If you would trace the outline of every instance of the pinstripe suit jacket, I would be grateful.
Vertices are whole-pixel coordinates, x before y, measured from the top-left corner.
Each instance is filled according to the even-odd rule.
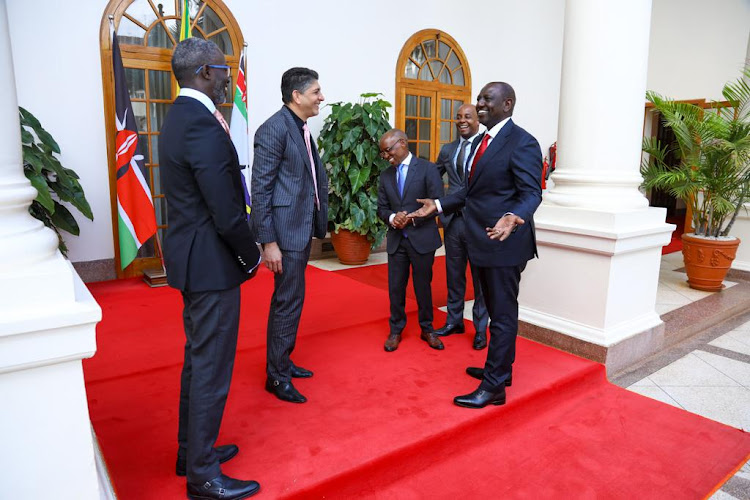
[[[326,172],[315,147],[313,153],[316,168],[320,211],[315,207],[315,191],[309,158],[303,138],[289,111],[284,106],[259,127],[254,137],[254,158],[252,170],[252,223],[260,243],[276,242],[282,250],[302,251],[308,245],[312,237],[324,238],[327,230],[328,181]]]

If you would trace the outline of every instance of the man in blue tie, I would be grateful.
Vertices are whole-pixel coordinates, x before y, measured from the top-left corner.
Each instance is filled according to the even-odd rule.
[[[401,334],[406,324],[405,304],[406,290],[411,266],[413,283],[418,305],[418,317],[422,338],[432,349],[444,349],[442,342],[434,335],[432,298],[431,293],[432,268],[435,250],[442,245],[434,216],[418,220],[406,218],[406,214],[421,207],[416,198],[433,198],[442,196],[443,190],[442,182],[435,165],[424,159],[414,157],[408,149],[407,135],[399,129],[392,129],[383,135],[379,143],[381,157],[392,165],[381,173],[378,191],[378,216],[388,224],[387,244],[389,297],[390,303],[389,335],[384,346],[387,353],[396,350],[401,340]]]

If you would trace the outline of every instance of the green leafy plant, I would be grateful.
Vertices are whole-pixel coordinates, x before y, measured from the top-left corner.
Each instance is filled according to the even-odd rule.
[[[379,97],[380,93],[364,93],[358,103],[335,103],[331,105],[331,114],[326,118],[318,140],[318,147],[322,152],[321,159],[326,164],[329,178],[329,228],[335,231],[343,229],[365,235],[375,248],[380,244],[386,233],[386,226],[377,216],[377,192],[380,172],[389,164],[379,156],[379,138],[391,128],[387,109],[392,105]]]
[[[67,250],[61,230],[77,236],[80,232],[79,226],[71,213],[60,201],[69,203],[81,212],[87,219],[93,220],[92,212],[79,181],[79,177],[74,170],[63,167],[56,155],[60,155],[60,148],[54,139],[41,125],[36,117],[23,108],[19,107],[22,142],[24,173],[37,191],[37,196],[28,210],[33,216],[55,231],[59,240],[59,249],[66,256]]]
[[[716,102],[708,109],[663,97],[651,91],[647,92],[647,98],[661,115],[664,125],[673,131],[676,139],[673,144],[663,144],[655,138],[644,138],[643,149],[651,158],[644,158],[641,168],[645,188],[659,188],[684,201],[692,211],[692,225],[697,236],[726,237],[750,193],[750,87],[747,82],[750,78],[750,70],[744,70],[744,79],[727,83],[721,92],[729,107]],[[677,159],[677,166],[671,166],[666,162],[670,155]]]

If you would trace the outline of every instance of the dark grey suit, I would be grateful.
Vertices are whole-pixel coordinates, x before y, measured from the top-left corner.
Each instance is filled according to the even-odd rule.
[[[433,318],[431,289],[432,271],[435,250],[441,246],[440,237],[434,217],[414,221],[415,225],[408,225],[402,230],[393,228],[389,223],[390,215],[403,211],[409,213],[418,209],[420,205],[416,198],[439,198],[443,192],[442,183],[436,168],[432,163],[412,156],[404,186],[403,198],[399,194],[396,178],[396,168],[392,166],[385,169],[380,176],[378,192],[378,216],[388,224],[387,242],[389,295],[390,301],[390,334],[400,334],[406,324],[405,305],[405,297],[410,265],[413,270],[413,284],[418,306],[418,317],[422,332],[433,332],[432,322]]]
[[[468,260],[468,249],[465,231],[465,225],[462,211],[450,214],[441,214],[440,218],[444,228],[444,240],[446,255],[446,275],[448,292],[446,324],[463,324],[464,304],[466,288],[466,268]],[[464,186],[466,175],[460,176],[457,171],[456,158],[461,139],[459,138],[441,148],[436,164],[440,175],[447,174],[449,186],[446,194],[452,194],[460,190]],[[477,273],[472,264],[472,278],[474,290],[474,303],[472,311],[474,328],[477,333],[485,334],[488,322],[488,314]],[[466,149],[466,158],[471,154],[471,144]]]
[[[291,381],[291,364],[290,355],[294,348],[305,295],[305,270],[309,257],[312,237],[324,238],[327,229],[328,183],[326,172],[313,143],[312,147],[317,179],[320,208],[316,207],[314,185],[309,158],[303,137],[290,109],[283,107],[262,124],[255,133],[252,175],[252,223],[261,244],[276,242],[282,253],[282,274],[276,274],[267,327],[267,374],[270,379],[285,382]]]

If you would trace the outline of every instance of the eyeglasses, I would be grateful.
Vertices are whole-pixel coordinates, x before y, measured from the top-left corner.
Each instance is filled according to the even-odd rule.
[[[392,149],[396,147],[403,139],[399,139],[393,144],[389,147],[383,150],[379,153],[380,158],[385,158],[391,154]]]
[[[223,69],[227,71],[228,76],[231,72],[231,67],[227,65],[222,65],[204,64],[206,65],[202,65],[196,69],[195,74],[197,74],[205,67],[213,68],[218,69]]]

